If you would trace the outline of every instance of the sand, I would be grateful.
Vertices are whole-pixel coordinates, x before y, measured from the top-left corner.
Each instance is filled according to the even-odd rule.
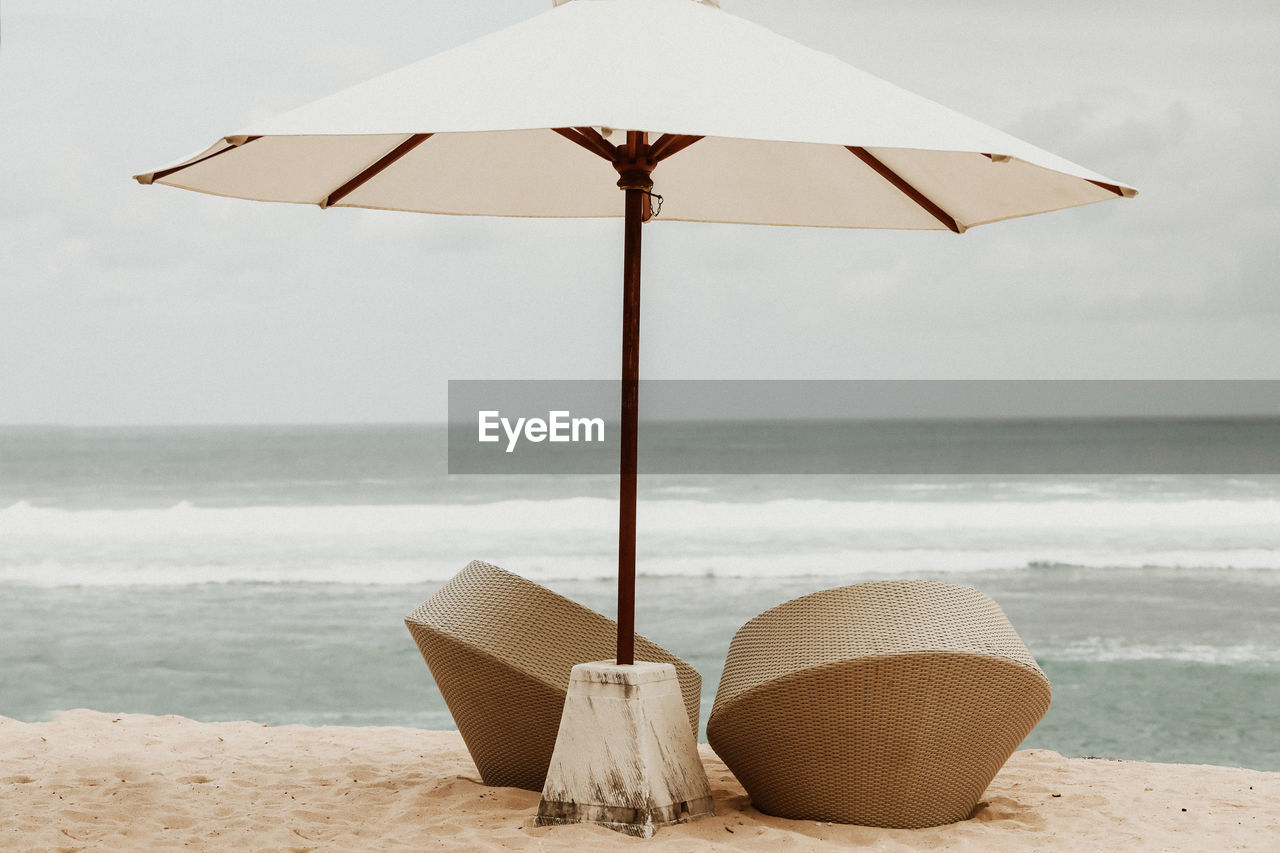
[[[200,723],[173,716],[114,715],[82,710],[62,713],[51,723],[24,723],[0,717],[0,851],[154,850],[355,851],[638,850],[643,845],[666,851],[823,851],[870,847],[877,850],[1280,850],[1280,774],[1218,767],[1067,758],[1046,750],[1018,751],[993,782],[975,816],[961,823],[923,830],[892,830],[777,819],[754,811],[741,787],[707,746],[701,749],[716,801],[716,817],[663,829],[649,842],[592,826],[534,827],[538,793],[484,786],[457,733],[388,728],[265,726],[246,722]]]

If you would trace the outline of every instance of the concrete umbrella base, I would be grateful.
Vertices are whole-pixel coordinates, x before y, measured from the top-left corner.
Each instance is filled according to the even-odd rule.
[[[668,663],[644,663],[620,667],[611,660],[580,664],[573,667],[561,721],[536,820],[537,826],[591,822],[634,836],[650,838],[660,826],[713,815],[712,797],[682,698],[674,667]]]

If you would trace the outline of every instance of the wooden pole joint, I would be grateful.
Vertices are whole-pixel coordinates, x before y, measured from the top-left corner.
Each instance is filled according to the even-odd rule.
[[[620,175],[617,186],[624,190],[636,189],[647,191],[652,190],[653,182],[651,175],[657,164],[649,144],[640,144],[633,153],[628,146],[619,146],[613,161],[614,167]]]

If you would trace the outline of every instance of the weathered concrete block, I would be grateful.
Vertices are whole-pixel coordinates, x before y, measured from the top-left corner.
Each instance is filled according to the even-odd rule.
[[[538,825],[592,822],[638,837],[651,837],[658,827],[713,814],[712,797],[685,709],[674,667],[668,663],[640,663],[620,667],[610,660],[577,665],[573,668],[561,722],[536,820]]]

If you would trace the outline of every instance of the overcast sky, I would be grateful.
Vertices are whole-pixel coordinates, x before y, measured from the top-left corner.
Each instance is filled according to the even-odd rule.
[[[442,420],[448,379],[611,378],[619,371],[621,221],[474,219],[252,203],[135,184],[130,175],[161,167],[249,124],[542,12],[552,0],[226,0],[211,4],[130,1],[2,0],[0,15],[0,423],[220,423]],[[976,228],[967,234],[793,229],[658,222],[646,227],[642,375],[651,378],[1280,379],[1280,15],[1276,2],[1148,2],[724,0],[724,8],[1141,190],[1137,198]],[[661,44],[637,66],[662,62]]]

